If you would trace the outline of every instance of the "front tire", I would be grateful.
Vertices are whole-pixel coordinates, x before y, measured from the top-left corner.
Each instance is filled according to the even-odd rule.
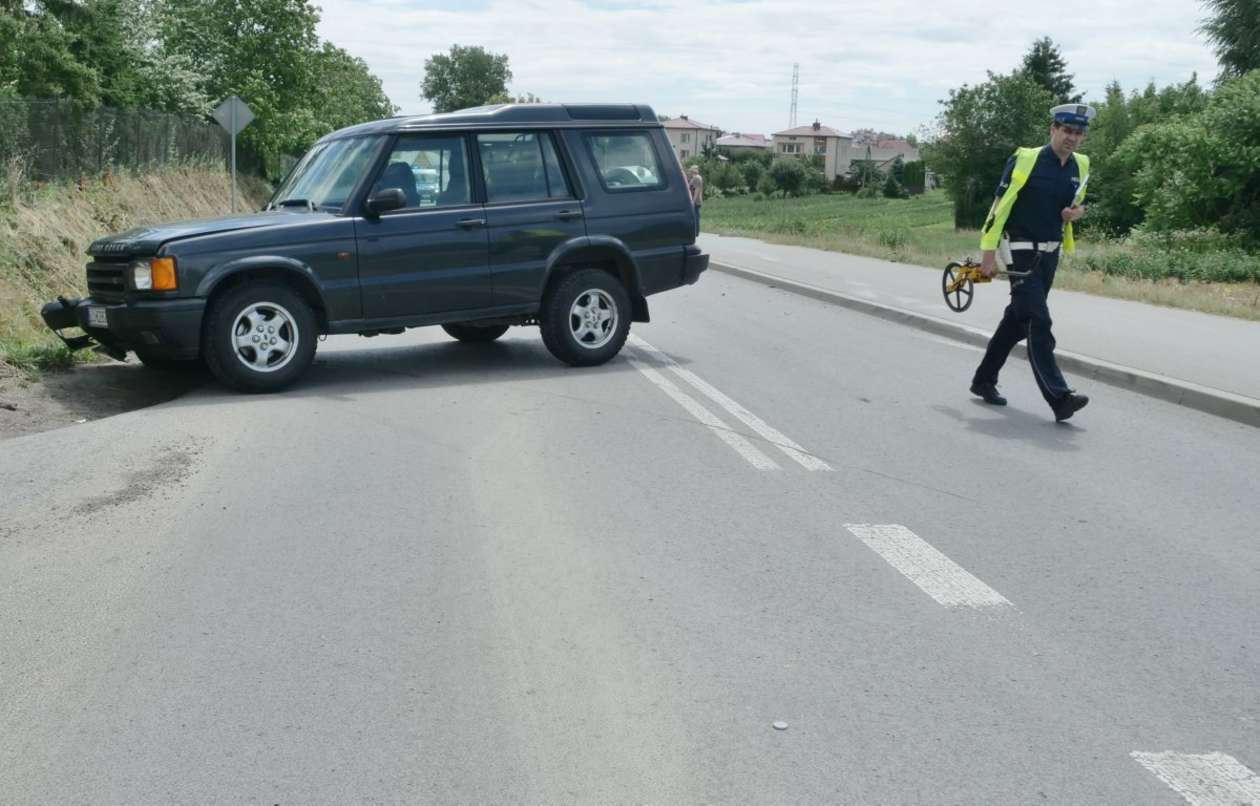
[[[313,360],[318,336],[315,317],[310,307],[297,292],[285,285],[264,282],[245,284],[232,289],[213,301],[207,313],[203,334],[203,355],[210,370],[225,385],[244,392],[263,393],[278,391],[293,383],[308,369]]]
[[[482,343],[494,341],[506,333],[508,329],[508,325],[494,325],[482,326],[470,323],[451,323],[442,325],[443,330],[449,335],[461,342],[470,343]]]
[[[555,357],[571,366],[593,366],[605,363],[619,352],[629,333],[631,313],[629,297],[620,280],[608,272],[595,269],[582,269],[564,278],[549,293],[543,302],[540,328],[544,344]]]

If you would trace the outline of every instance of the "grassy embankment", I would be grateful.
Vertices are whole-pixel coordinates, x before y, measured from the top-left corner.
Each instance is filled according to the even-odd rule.
[[[73,182],[38,184],[26,180],[18,164],[0,168],[0,377],[37,374],[41,370],[68,366],[93,354],[85,350],[72,355],[44,325],[39,315],[40,306],[58,295],[85,296],[85,250],[94,239],[141,225],[228,214],[230,190],[229,173],[221,168],[196,164],[163,167],[147,174],[124,174]],[[249,177],[239,178],[243,209],[259,209],[271,192],[262,181]]]
[[[940,190],[910,199],[860,198],[850,194],[833,194],[784,199],[743,196],[706,200],[702,224],[704,231],[874,257],[941,269],[950,261],[969,255],[979,258],[977,231],[955,231],[952,224],[952,206]],[[1181,241],[1163,245],[1152,239],[1104,240],[1089,234],[1078,240],[1078,256],[1064,260],[1055,287],[1260,321],[1260,255],[1204,242]]]

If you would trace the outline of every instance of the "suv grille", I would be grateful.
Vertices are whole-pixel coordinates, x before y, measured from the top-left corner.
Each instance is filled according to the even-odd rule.
[[[90,296],[96,300],[109,303],[125,302],[126,282],[125,273],[131,261],[126,258],[99,257],[87,265],[87,283]]]

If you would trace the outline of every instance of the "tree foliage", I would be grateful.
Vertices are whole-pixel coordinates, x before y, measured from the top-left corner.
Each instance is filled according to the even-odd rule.
[[[1143,220],[1144,212],[1135,195],[1134,174],[1111,156],[1141,126],[1197,114],[1206,107],[1209,96],[1192,76],[1188,81],[1159,89],[1151,82],[1142,92],[1134,91],[1126,95],[1117,81],[1106,87],[1105,100],[1096,104],[1097,116],[1092,123],[1082,150],[1091,157],[1093,177],[1090,184],[1089,217],[1082,223],[1089,228],[1097,228],[1116,235],[1125,233]],[[1152,153],[1147,157],[1157,163],[1163,158]]]
[[[436,54],[425,61],[425,72],[420,86],[422,96],[430,102],[434,112],[440,113],[484,105],[498,96],[507,96],[507,82],[512,78],[507,55],[490,53],[480,46],[468,46],[452,45],[449,54]]]
[[[1044,37],[1035,42],[1024,57],[1020,71],[1048,91],[1053,96],[1056,104],[1081,102],[1082,96],[1074,93],[1073,75],[1067,73],[1067,65],[1059,50],[1050,37]]]
[[[988,74],[988,81],[975,86],[965,85],[951,92],[938,119],[939,137],[924,147],[924,157],[932,170],[945,178],[947,191],[954,203],[955,226],[974,229],[982,225],[1006,160],[1017,147],[1045,143],[1048,137],[1049,111],[1055,100],[1049,91],[1021,71],[1008,75]]]
[[[98,105],[206,115],[220,101],[236,93],[254,109],[257,120],[242,133],[242,140],[277,170],[280,155],[301,153],[316,137],[345,125],[392,115],[394,108],[363,61],[317,39],[318,9],[306,0],[0,0],[0,96],[70,99],[87,108]]]
[[[1134,199],[1145,210],[1145,227],[1158,232],[1213,227],[1245,238],[1253,245],[1260,246],[1260,69],[1221,85],[1201,111],[1142,126],[1122,143],[1113,156],[1118,170],[1132,175]]]
[[[1222,69],[1221,80],[1227,80],[1260,68],[1260,0],[1204,0],[1213,14],[1200,27],[1214,48]]]
[[[770,166],[767,175],[774,184],[775,189],[782,192],[784,197],[801,195],[807,188],[809,177],[809,172],[802,160],[791,157],[782,157],[775,160]]]

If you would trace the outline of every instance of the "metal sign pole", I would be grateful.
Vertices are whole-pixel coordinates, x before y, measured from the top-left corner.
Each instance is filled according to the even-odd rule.
[[[237,176],[236,153],[237,109],[234,104],[231,110],[231,177],[231,213],[235,215],[236,209]]]

